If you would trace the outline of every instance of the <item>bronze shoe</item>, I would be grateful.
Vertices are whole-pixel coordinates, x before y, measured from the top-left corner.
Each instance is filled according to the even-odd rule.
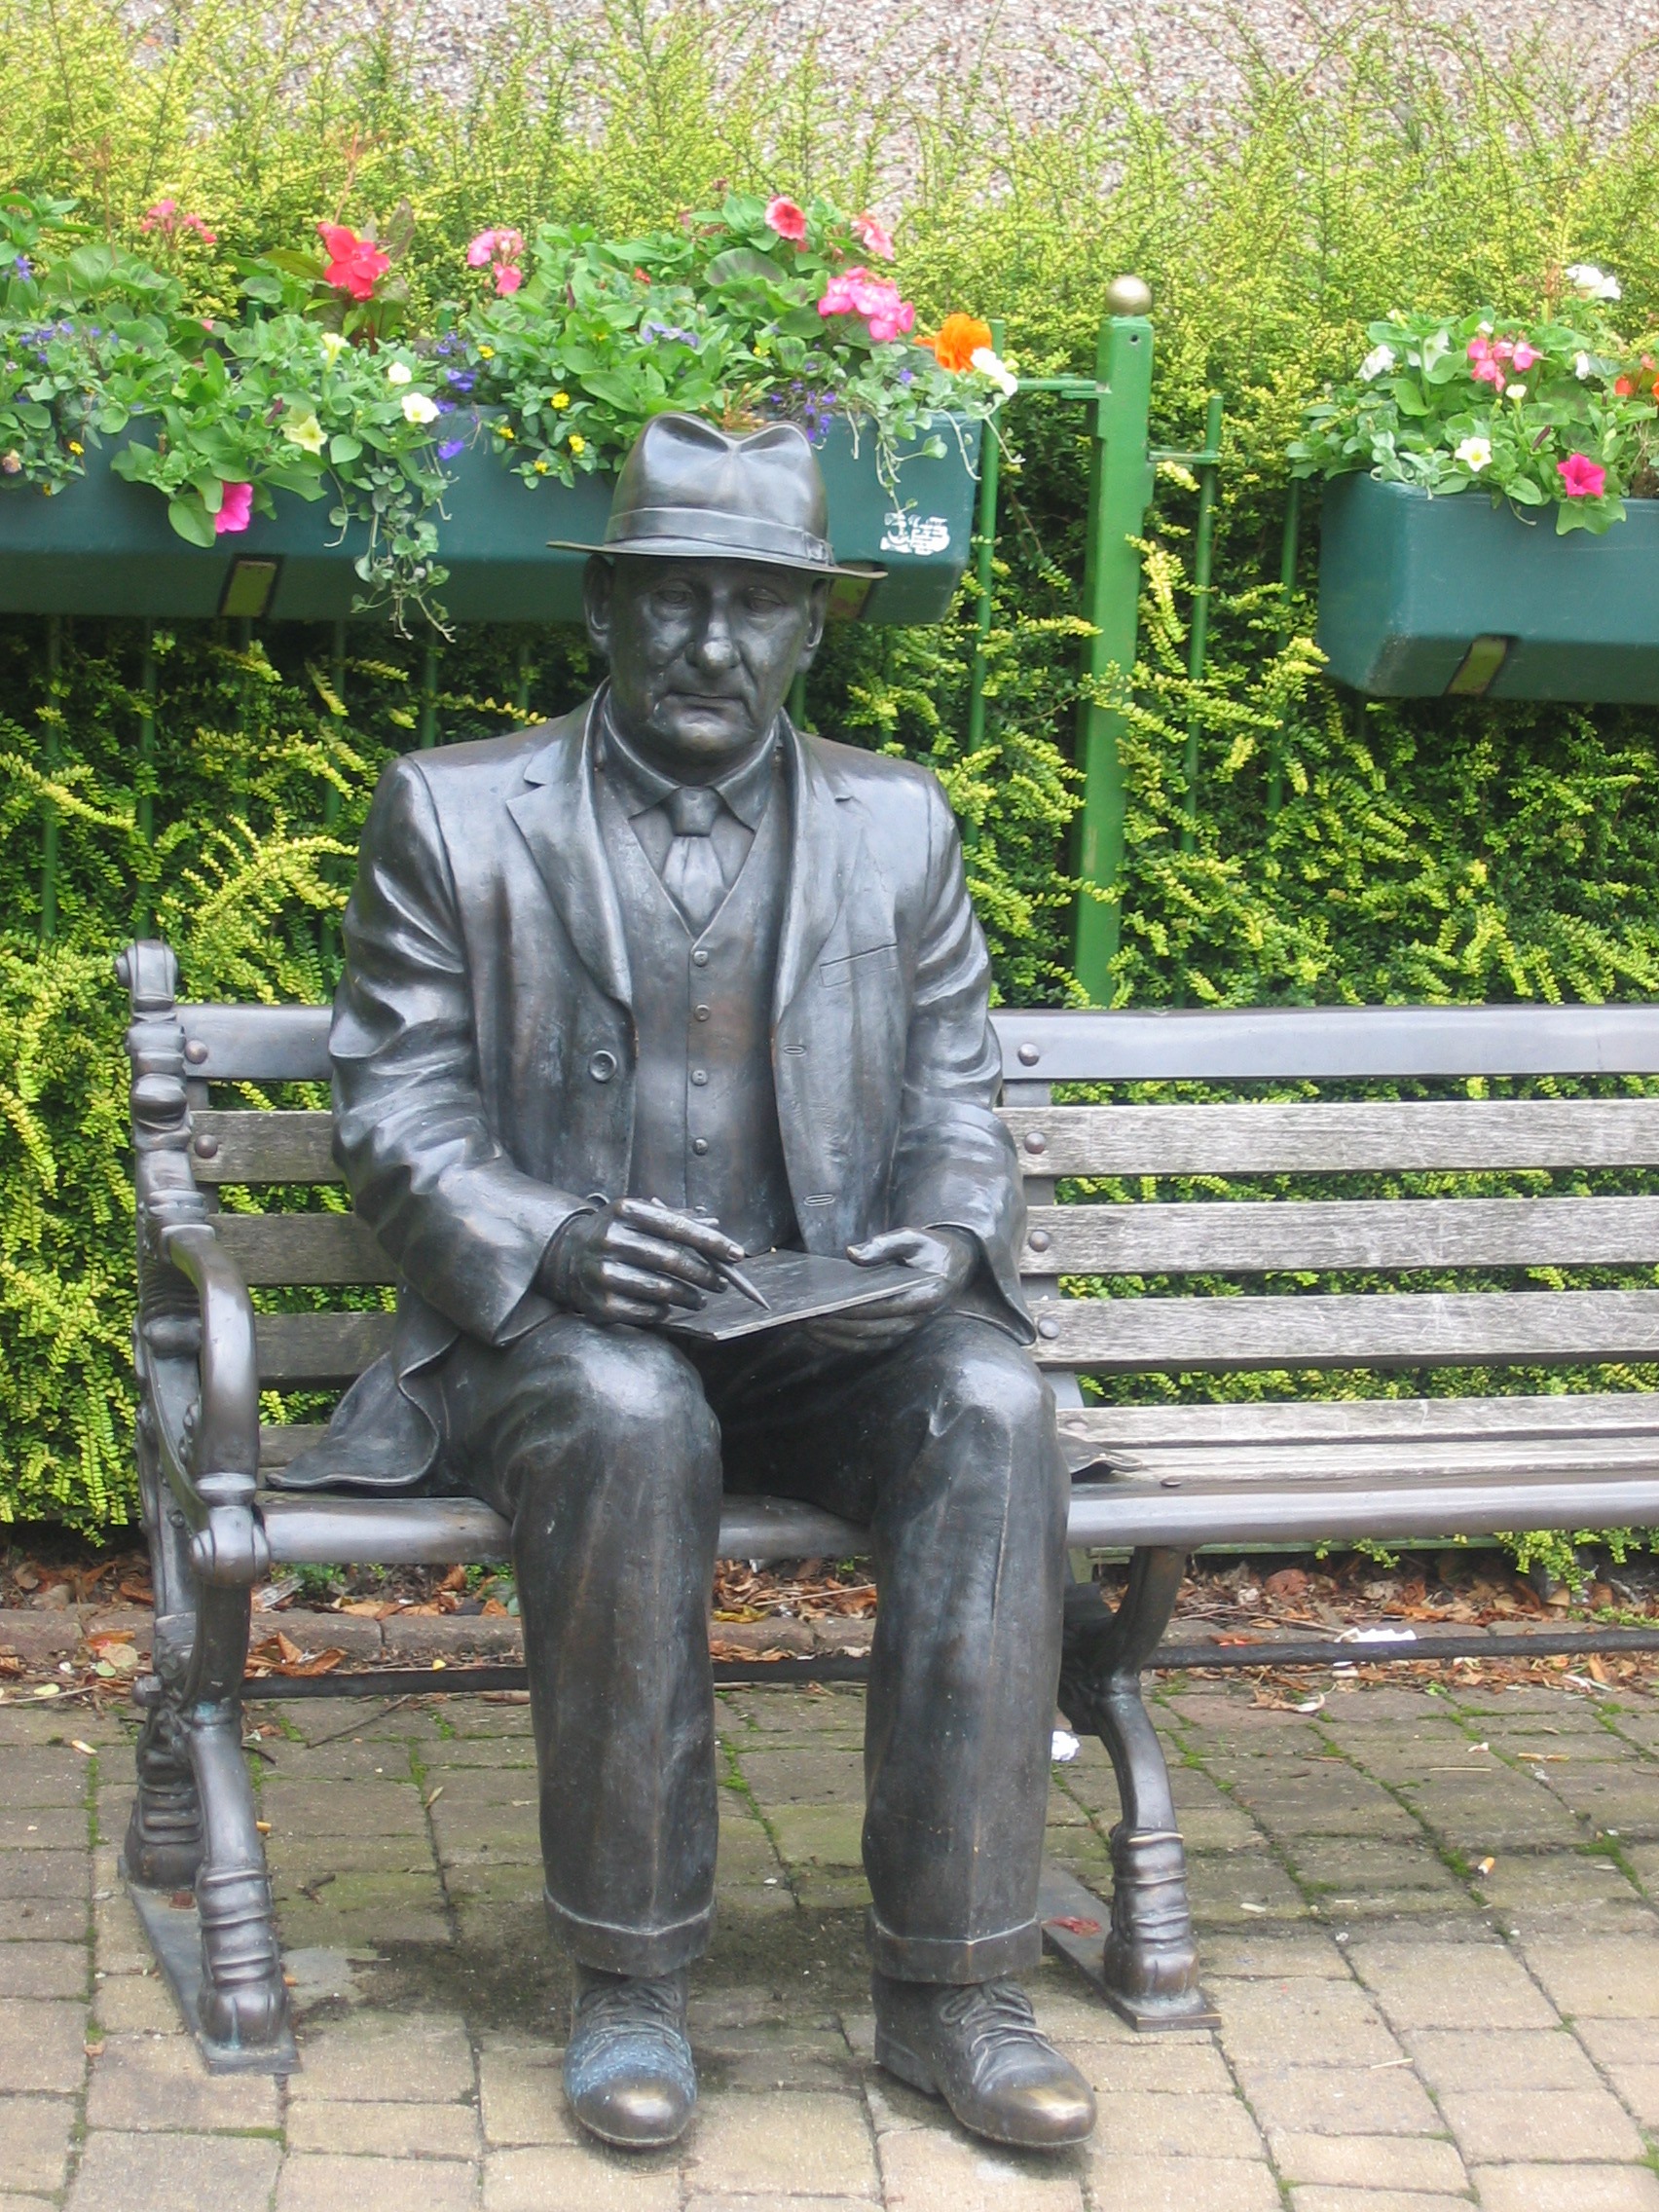
[[[686,1981],[684,1971],[660,1978],[638,1978],[577,1967],[571,2034],[563,2065],[564,2090],[573,2115],[588,2131],[608,2144],[631,2148],[656,2148],[677,2141],[688,2124],[696,2100],[696,2078],[685,2028]]]
[[[876,2022],[875,2054],[878,2063],[913,2088],[943,2099],[961,2125],[992,2141],[1024,2148],[1060,2148],[1088,2136],[1096,2120],[1095,2098],[1086,2079],[1039,2033],[1028,1998],[1016,1982],[1005,1979],[960,1985],[900,1981],[877,1972],[872,1979]]]

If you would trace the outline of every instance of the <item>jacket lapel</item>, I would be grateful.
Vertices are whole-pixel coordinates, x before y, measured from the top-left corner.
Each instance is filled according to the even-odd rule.
[[[857,853],[863,837],[854,806],[842,797],[813,747],[803,742],[785,716],[782,729],[793,766],[793,815],[789,877],[774,1002],[774,1018],[781,1018],[793,1001],[835,924],[849,890],[858,878]]]
[[[578,727],[575,715],[566,719],[560,734],[532,758],[525,771],[526,792],[506,803],[534,858],[571,942],[584,965],[609,996],[626,1007],[632,1004],[631,979],[615,889],[594,808],[591,764],[598,698],[589,701]]]

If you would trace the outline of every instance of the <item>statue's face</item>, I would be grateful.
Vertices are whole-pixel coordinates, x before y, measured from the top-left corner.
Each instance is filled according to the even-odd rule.
[[[807,662],[822,634],[829,584],[804,572],[737,560],[621,556],[591,560],[585,584],[589,637],[609,661],[612,706],[624,735],[659,765],[686,780],[711,779],[751,751],[773,725],[796,670]]]

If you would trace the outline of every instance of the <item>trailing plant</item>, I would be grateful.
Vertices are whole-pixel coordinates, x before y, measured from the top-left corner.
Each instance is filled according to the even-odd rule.
[[[1518,509],[1555,508],[1558,535],[1580,529],[1599,535],[1625,517],[1624,494],[1658,494],[1659,337],[1635,346],[1617,335],[1600,309],[1622,296],[1618,281],[1592,264],[1575,264],[1550,276],[1541,319],[1497,318],[1488,310],[1456,319],[1397,311],[1367,328],[1374,345],[1353,378],[1309,407],[1304,434],[1289,445],[1293,475],[1331,477],[1358,470],[1433,494],[1455,494],[1478,487]]]

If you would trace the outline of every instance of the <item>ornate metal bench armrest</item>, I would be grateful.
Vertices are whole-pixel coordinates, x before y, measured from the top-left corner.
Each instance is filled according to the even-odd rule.
[[[187,1277],[198,1293],[200,1315],[200,1409],[194,1434],[194,1491],[206,1514],[191,1544],[192,1562],[203,1580],[222,1586],[249,1585],[269,1572],[269,1549],[254,1507],[259,1449],[258,1367],[254,1313],[244,1281],[208,1222],[186,1222],[162,1230],[157,1240],[164,1260]]]

